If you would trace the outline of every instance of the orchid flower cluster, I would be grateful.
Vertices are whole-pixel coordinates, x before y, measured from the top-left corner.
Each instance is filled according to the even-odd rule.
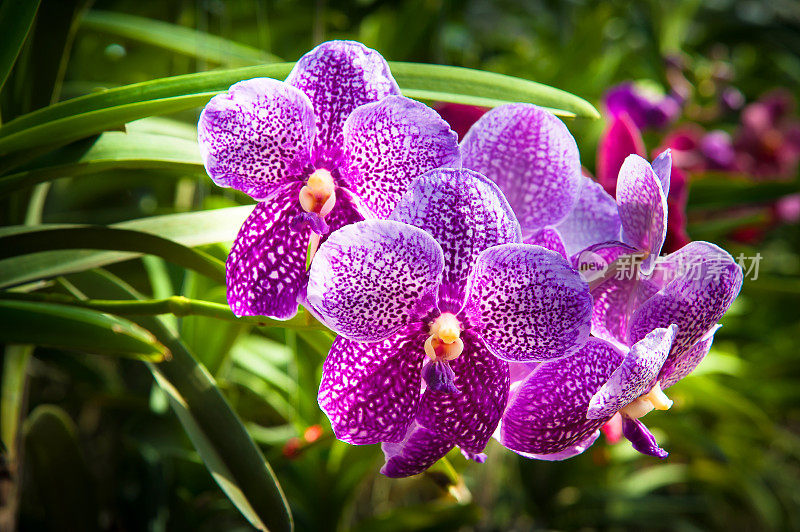
[[[619,413],[625,435],[640,452],[663,458],[666,454],[639,419],[653,409],[667,409],[672,404],[663,391],[691,372],[708,352],[720,319],[739,292],[743,272],[728,253],[710,243],[694,242],[667,257],[659,257],[666,233],[670,152],[652,162],[630,155],[620,170],[616,200],[582,173],[577,145],[565,125],[551,113],[531,104],[510,104],[493,109],[475,123],[460,144],[451,128],[431,108],[402,96],[383,57],[357,42],[335,41],[322,44],[301,58],[285,82],[262,78],[243,81],[209,101],[199,120],[199,139],[205,167],[216,184],[236,188],[259,201],[238,234],[227,261],[228,302],[235,314],[290,319],[301,305],[338,335],[325,361],[318,398],[338,439],[353,444],[382,444],[386,462],[381,472],[394,478],[420,473],[457,446],[467,458],[481,462],[490,437],[525,457],[559,460],[581,453],[598,437],[600,427]],[[587,283],[578,270],[588,253],[610,265],[603,274]],[[621,258],[637,257],[637,274],[624,280],[612,275]],[[690,259],[709,271],[688,273],[678,266]]]

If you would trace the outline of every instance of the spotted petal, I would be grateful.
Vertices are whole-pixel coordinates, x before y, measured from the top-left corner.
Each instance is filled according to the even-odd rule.
[[[598,439],[601,431],[598,430],[589,435],[581,441],[561,451],[547,454],[538,454],[519,452],[517,453],[526,458],[549,461],[560,461],[568,459],[583,453]]]
[[[658,178],[650,164],[639,155],[630,155],[625,160],[620,170],[617,186],[617,202],[622,228],[623,241],[648,254],[639,266],[643,274],[650,275],[666,238],[667,222],[667,208],[666,197]]]
[[[572,255],[592,245],[603,242],[620,240],[621,223],[616,202],[603,188],[600,184],[585,176],[581,179],[583,183],[576,205],[567,217],[561,222],[556,227],[563,240],[568,256]]]
[[[322,165],[336,162],[340,156],[343,143],[343,128],[346,118],[360,105],[377,101],[389,95],[400,95],[400,90],[390,72],[388,64],[378,52],[353,41],[330,41],[321,44],[300,58],[285,82],[299,89],[310,98],[316,120],[317,133],[314,145],[314,161]]]
[[[654,295],[660,289],[655,283],[648,279],[634,279],[614,276],[592,290],[593,302],[591,325],[592,335],[614,342],[627,343],[627,335],[629,322],[632,314],[642,303]]]
[[[715,332],[720,328],[720,325],[715,325],[709,332],[694,345],[687,350],[667,359],[663,367],[659,376],[659,380],[663,389],[673,385],[691,373],[702,361],[709,351],[713,342]]]
[[[264,201],[257,204],[240,229],[226,262],[226,281],[228,302],[234,314],[238,316],[261,315],[283,320],[295,315],[307,279],[306,268],[306,257],[311,231],[310,226],[296,223],[303,212],[298,201],[298,194],[303,183],[295,182],[284,185]],[[362,219],[361,215],[345,190],[341,192],[334,210],[326,217],[328,227],[333,230]]]
[[[586,414],[590,400],[595,393],[609,378],[625,357],[623,353],[610,343],[591,337],[586,344],[574,355],[540,364],[520,386],[510,395],[508,405],[502,419],[499,437],[501,444],[516,452],[542,455],[564,452],[583,442],[597,431],[608,419],[587,419]]]
[[[468,277],[479,254],[497,244],[521,242],[521,231],[513,212],[497,186],[488,179],[473,171],[456,169],[435,169],[415,180],[392,214],[391,219],[410,224],[425,230],[440,244],[444,253],[445,267],[442,286],[440,292],[439,308],[446,312],[457,312],[463,304]]]
[[[321,245],[311,265],[307,295],[308,302],[326,325],[338,334],[356,341],[375,341],[383,339],[426,314],[434,306],[443,270],[443,258],[441,248],[432,237],[419,228],[389,220],[366,220],[345,227],[331,234],[327,241]]]
[[[667,271],[676,271],[676,277],[668,282],[659,292],[642,304],[632,317],[629,332],[629,340],[635,342],[642,338],[653,329],[667,326],[674,323],[679,328],[669,358],[676,357],[690,348],[708,333],[727,310],[738,294],[742,284],[743,274],[741,269],[730,255],[720,248],[707,242],[694,241],[666,258]]]
[[[387,218],[415,178],[430,170],[444,166],[455,167],[461,166],[456,132],[452,131],[447,123],[430,107],[410,99],[398,96],[390,96],[378,102],[367,104],[356,109],[350,116],[344,126],[344,147],[346,155],[342,170],[345,181],[364,201],[379,218]]]
[[[609,418],[639,397],[647,393],[655,384],[660,371],[668,355],[677,330],[676,326],[672,325],[665,329],[656,329],[632,346],[621,364],[614,372],[610,378],[592,398],[590,402],[587,416],[591,419],[604,419]]]
[[[420,371],[425,358],[424,347],[425,336],[419,325],[409,327],[381,342],[357,342],[337,336],[324,363],[318,399],[320,406],[329,418],[336,437],[343,441],[354,444],[369,444],[402,440],[417,410],[420,398]]]
[[[298,179],[311,160],[311,148],[315,131],[313,111],[308,97],[296,88],[271,78],[255,78],[234,84],[228,91],[212,98],[201,114],[198,124],[198,140],[203,163],[210,177],[220,186],[235,188],[257,199],[264,199],[286,183]]]
[[[395,443],[384,443],[382,447],[386,462],[380,472],[391,478],[398,478],[410,476],[421,473],[447,454],[454,444],[445,438],[428,429],[427,429],[414,422],[409,428],[403,441]]]
[[[506,404],[509,387],[509,375],[508,364],[489,353],[481,341],[477,336],[467,331],[462,337],[465,347],[463,353],[456,359],[449,363],[455,374],[455,385],[459,391],[458,395],[429,389],[424,392],[416,420],[423,426],[455,443],[468,452],[479,453],[483,450],[496,428]]]
[[[567,216],[576,201],[580,185],[581,173],[578,149],[574,139],[564,124],[551,113],[532,104],[508,104],[496,108],[483,115],[471,128],[461,143],[463,166],[481,173],[496,182],[504,192],[516,214],[523,229],[527,231],[558,223]]]
[[[504,244],[486,250],[479,256],[469,282],[467,301],[464,311],[469,321],[484,340],[491,352],[502,359],[514,362],[541,361],[569,355],[581,347],[587,340],[590,327],[591,301],[588,286],[562,256],[545,248],[524,244]]]

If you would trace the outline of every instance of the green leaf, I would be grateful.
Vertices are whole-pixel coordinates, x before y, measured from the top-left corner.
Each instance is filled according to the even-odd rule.
[[[0,237],[0,260],[43,251],[73,249],[115,250],[156,255],[188,269],[192,269],[224,284],[225,274],[224,264],[217,259],[201,251],[190,248],[174,241],[149,233],[127,229],[98,226],[64,226],[39,225],[26,228]]]
[[[55,304],[8,300],[0,300],[0,342],[27,344],[127,357],[160,362],[169,356],[169,351],[147,331],[127,320],[91,310]]]
[[[173,353],[171,360],[149,366],[157,383],[168,395],[172,407],[215,481],[240,511],[256,528],[277,531],[287,531],[293,528],[290,509],[273,471],[204,366],[199,363],[181,340],[170,331],[163,320],[157,317],[141,317],[135,320],[140,325],[148,330]],[[139,298],[139,294],[123,282],[104,271],[95,282],[81,284],[80,289],[92,296],[90,289],[96,289],[100,283],[104,289],[114,291],[113,296],[121,298]]]
[[[253,47],[232,41],[207,33],[195,30],[190,28],[161,21],[122,13],[92,10],[82,18],[82,28],[116,35],[218,64],[235,66],[267,63],[279,61],[278,57]]]
[[[133,231],[170,240],[173,245],[196,246],[212,243],[232,241],[246,217],[252,210],[252,206],[242,206],[206,211],[157,216],[114,224],[109,228]],[[75,250],[71,251],[47,251],[0,260],[0,288],[16,285],[31,281],[85,270],[137,257],[147,251],[133,252]],[[30,231],[31,227],[23,226],[0,227],[0,241],[9,236]],[[203,254],[198,254],[192,258],[201,261],[214,269],[216,278],[221,280],[222,266]],[[54,249],[46,242],[40,242],[42,249]],[[134,243],[138,246],[140,241],[133,235]],[[187,251],[183,248],[180,255],[187,256]],[[0,253],[13,251],[0,248]],[[77,242],[78,248],[83,243]]]
[[[60,178],[93,174],[110,170],[123,169],[155,169],[181,175],[203,173],[203,168],[198,149],[197,142],[163,135],[140,133],[106,132],[97,137],[74,143],[59,149],[33,162],[22,171],[6,176],[0,177],[0,195],[28,186]]]
[[[693,178],[691,183],[688,204],[689,209],[698,209],[723,208],[738,205],[772,201],[787,195],[800,193],[800,180],[790,181],[754,181],[743,176],[728,174],[707,174]]]
[[[9,461],[14,462],[16,457],[18,430],[22,415],[23,399],[25,392],[28,363],[33,351],[33,346],[11,344],[4,347],[4,357],[2,369],[2,383],[0,387],[0,439],[8,450]]]
[[[25,466],[29,468],[35,489],[41,502],[43,512],[52,530],[73,530],[90,531],[99,529],[98,523],[99,511],[97,507],[93,480],[80,449],[75,425],[66,412],[55,405],[42,405],[35,409],[25,423]]]
[[[263,76],[283,79],[291,70],[293,63],[279,63],[259,66],[192,74],[159,79],[111,89],[62,102],[17,118],[0,128],[0,154],[55,143],[65,143],[112,128],[142,117],[175,112],[204,105],[214,95],[240,80]],[[402,90],[409,96],[468,104],[495,106],[503,103],[520,102],[535,103],[547,107],[561,115],[596,118],[600,115],[589,103],[578,97],[557,89],[519,78],[464,68],[410,63],[389,63]]]
[[[0,28],[4,28],[0,35],[0,89],[1,91],[13,67],[19,53],[26,40],[35,19],[41,0],[6,0],[0,6]]]

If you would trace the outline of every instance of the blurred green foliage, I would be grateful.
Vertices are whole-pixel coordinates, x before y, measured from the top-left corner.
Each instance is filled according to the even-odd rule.
[[[712,352],[695,373],[672,389],[673,410],[650,414],[647,421],[671,456],[663,462],[636,454],[625,441],[611,446],[602,439],[577,459],[553,463],[521,459],[491,442],[487,465],[468,462],[456,453],[425,475],[397,481],[379,475],[382,456],[378,446],[356,447],[336,441],[316,401],[321,365],[333,337],[319,330],[292,330],[197,315],[166,315],[160,321],[210,374],[273,469],[289,501],[297,530],[525,530],[529,529],[800,530],[800,232],[798,224],[774,227],[756,247],[728,241],[729,228],[706,223],[702,204],[690,214],[696,236],[716,242],[733,253],[763,254],[758,280],[746,280],[741,296],[725,318]],[[789,0],[641,1],[390,1],[188,0],[169,2],[134,0],[43,0],[32,32],[0,96],[3,123],[53,102],[107,88],[174,75],[256,63],[276,57],[291,62],[321,40],[351,37],[379,50],[390,60],[458,65],[519,76],[566,90],[597,104],[608,86],[627,79],[644,79],[665,87],[664,57],[677,52],[688,63],[697,103],[711,98],[703,89],[720,61],[730,70],[730,80],[750,101],[778,85],[800,95],[800,5]],[[6,523],[17,505],[19,530],[247,530],[250,525],[212,479],[147,366],[140,361],[47,347],[32,350],[7,344],[2,369],[4,467],[12,473],[0,477],[5,504],[0,517]],[[85,168],[80,161],[85,149],[102,150],[103,144],[73,145],[59,162],[70,165],[53,181],[0,197],[0,218],[5,225],[42,222],[108,224],[156,215],[251,204],[242,194],[216,188],[184,147],[193,140],[197,109],[120,125],[118,129],[175,147],[177,163]],[[117,277],[148,299],[174,296],[225,304],[224,285],[156,257],[122,260],[98,260],[101,272],[69,273],[29,288],[76,298],[119,299]],[[568,122],[591,170],[602,122],[578,119]],[[733,211],[754,201],[747,189],[728,190],[722,181],[722,209]],[[37,168],[33,154],[0,158],[2,174]],[[226,245],[202,245],[203,260],[225,261]],[[712,126],[730,130],[734,118],[720,115]],[[182,32],[143,19],[181,26]],[[99,137],[113,144],[115,131]]]

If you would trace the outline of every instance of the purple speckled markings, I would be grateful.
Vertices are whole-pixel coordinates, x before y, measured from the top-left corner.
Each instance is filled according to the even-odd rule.
[[[596,439],[596,430],[618,413],[622,413],[623,433],[637,451],[664,459],[667,455],[639,418],[654,409],[667,410],[672,403],[663,392],[691,372],[709,351],[719,320],[739,293],[742,281],[742,270],[728,253],[714,245],[703,242],[693,242],[667,257],[665,273],[648,281],[641,299],[616,301],[608,298],[611,292],[604,292],[602,330],[608,339],[593,338],[574,355],[542,363],[535,367],[511,364],[515,382],[496,437],[503,445],[525,456],[543,459],[564,459],[584,451]],[[610,259],[626,251],[624,245],[595,248]],[[625,327],[611,326],[623,314]]]
[[[353,41],[333,41],[322,44],[302,57],[284,82],[262,77],[240,82],[211,100],[202,112],[198,125],[199,148],[208,174],[219,186],[234,187],[260,201],[242,227],[227,262],[228,301],[235,315],[263,315],[286,320],[296,313],[298,299],[308,278],[305,270],[306,250],[313,239],[324,240],[328,232],[366,218],[388,216],[414,177],[436,167],[461,164],[456,135],[430,107],[402,97],[382,55]]]
[[[319,318],[339,335],[324,365],[318,400],[339,439],[355,444],[382,443],[387,462],[381,472],[389,476],[409,476],[423,471],[457,444],[470,459],[483,460],[481,452],[496,428],[507,401],[510,384],[509,360],[547,360],[578,350],[588,339],[591,302],[587,286],[561,255],[535,246],[521,244],[521,231],[512,210],[494,183],[474,171],[439,168],[417,178],[388,220],[367,220],[339,229],[320,248],[310,270],[308,289],[310,307]]]

